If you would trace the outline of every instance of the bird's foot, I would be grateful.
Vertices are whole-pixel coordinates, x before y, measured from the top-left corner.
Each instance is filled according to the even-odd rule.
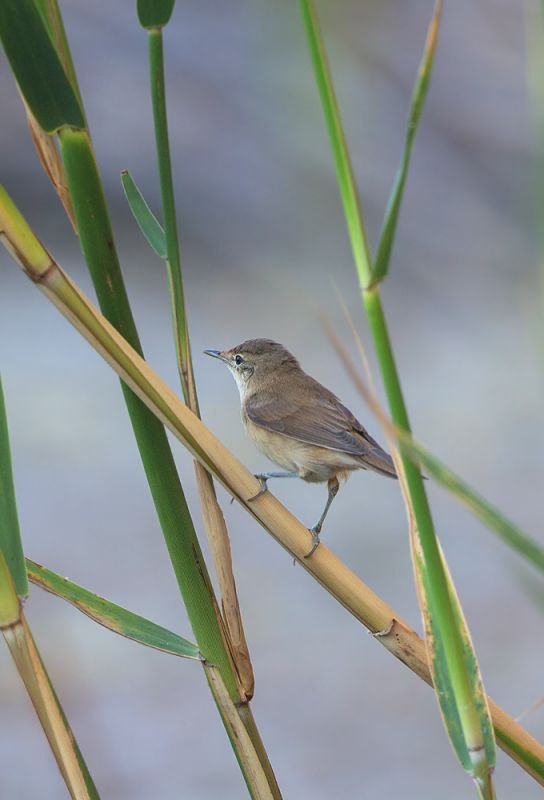
[[[308,529],[312,536],[312,547],[310,551],[304,556],[305,559],[310,558],[316,550],[320,543],[320,539],[319,534],[322,526],[314,526],[314,528]]]
[[[262,474],[255,474],[254,477],[259,480],[260,484],[260,488],[258,492],[252,497],[248,498],[248,503],[253,501],[268,491],[267,481],[269,476]]]

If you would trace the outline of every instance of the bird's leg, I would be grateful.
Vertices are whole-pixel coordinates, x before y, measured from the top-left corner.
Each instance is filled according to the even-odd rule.
[[[299,477],[298,472],[265,472],[267,473],[255,474],[254,477],[260,481],[260,490],[253,496],[248,499],[248,503],[256,499],[267,491],[267,481],[271,478]]]
[[[338,478],[334,477],[328,480],[328,498],[323,512],[318,522],[310,530],[313,542],[311,550],[304,557],[308,558],[313,555],[320,542],[319,534],[321,533],[322,526],[330,507],[339,489],[339,483]]]

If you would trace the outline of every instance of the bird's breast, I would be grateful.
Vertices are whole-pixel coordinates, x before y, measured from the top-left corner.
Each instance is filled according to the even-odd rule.
[[[269,430],[255,424],[242,411],[242,418],[248,434],[256,446],[265,456],[285,470],[295,472],[303,479],[309,482],[324,482],[335,476],[345,477],[349,471],[362,468],[360,461],[345,453],[324,448],[297,440]]]

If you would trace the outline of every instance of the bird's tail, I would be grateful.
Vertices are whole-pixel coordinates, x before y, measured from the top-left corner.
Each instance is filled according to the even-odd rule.
[[[378,444],[368,449],[362,459],[364,466],[385,476],[396,479],[398,477],[393,460],[390,455],[383,450]]]

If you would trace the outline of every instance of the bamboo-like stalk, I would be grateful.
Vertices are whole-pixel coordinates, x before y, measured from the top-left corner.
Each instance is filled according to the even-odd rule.
[[[7,644],[48,740],[61,773],[71,796],[75,800],[98,800],[99,796],[71,730],[64,715],[40,657],[23,613],[17,623],[2,631]]]
[[[310,559],[305,558],[309,543],[309,532],[269,491],[253,502],[248,502],[258,489],[258,481],[206,427],[119,334],[101,314],[48,254],[18,214],[16,225],[13,221],[14,206],[0,193],[0,238],[30,278],[158,417],[184,445],[227,490],[330,594],[375,635],[376,639],[427,683],[432,684],[424,643],[414,630],[386,603],[367,586],[322,543]],[[489,703],[495,731],[500,747],[544,786],[544,747],[489,698]]]
[[[0,549],[0,629],[41,724],[70,795],[75,800],[99,800],[99,796],[83,758],[46,671],[25,618],[7,563]]]
[[[184,294],[168,131],[164,64],[162,27],[153,27],[148,30],[148,41],[150,82],[164,221],[171,308],[178,370],[186,403],[199,418],[200,413],[194,375]],[[254,676],[248,647],[245,636],[234,575],[229,537],[223,514],[218,502],[211,477],[196,459],[194,467],[202,515],[219,585],[223,617],[229,648],[245,698],[250,700],[254,692]]]
[[[275,782],[270,780],[270,775],[261,756],[261,751],[265,749],[252,716],[246,703],[243,707],[243,711],[234,704],[221,677],[220,671],[212,665],[204,664],[205,673],[211,690],[220,710],[230,741],[239,760],[242,771],[253,796],[259,800],[274,800],[277,796],[274,786]]]

